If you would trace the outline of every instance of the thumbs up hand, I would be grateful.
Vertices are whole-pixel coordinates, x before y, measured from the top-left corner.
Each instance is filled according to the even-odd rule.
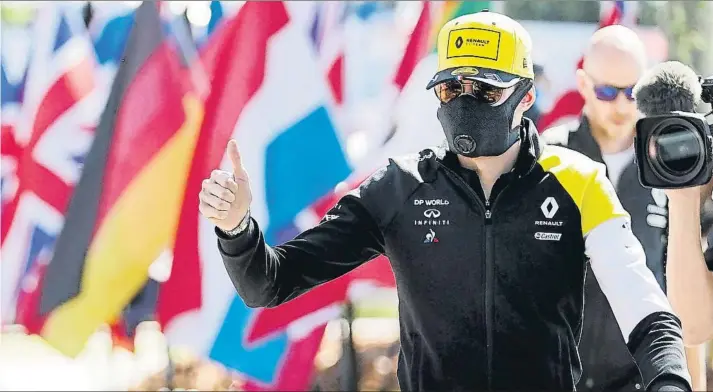
[[[236,141],[231,139],[227,147],[227,153],[232,164],[232,172],[220,170],[214,170],[209,178],[203,181],[201,191],[199,195],[200,202],[199,209],[200,213],[223,231],[229,231],[236,228],[247,214],[252,198],[247,172],[242,165]]]

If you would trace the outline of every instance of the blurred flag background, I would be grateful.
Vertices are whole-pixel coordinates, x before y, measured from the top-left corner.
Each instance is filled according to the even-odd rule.
[[[216,168],[229,168],[224,146],[231,137],[237,140],[253,185],[252,215],[262,224],[268,243],[277,244],[318,223],[322,215],[343,195],[390,158],[442,142],[436,98],[424,88],[436,68],[435,38],[441,25],[454,17],[487,8],[517,18],[532,35],[538,68],[536,120],[541,129],[578,116],[582,104],[573,80],[587,39],[599,27],[617,23],[633,27],[645,42],[651,63],[681,55],[669,31],[685,27],[664,25],[673,9],[667,2],[627,1],[546,2],[450,1],[347,1],[260,2],[256,1],[142,2],[138,1],[2,2],[0,77],[0,172],[0,316],[4,330],[0,347],[0,389],[95,390],[156,390],[161,387],[250,390],[394,390],[398,344],[397,299],[388,259],[381,257],[340,278],[275,309],[249,309],[237,296],[218,255],[212,225],[198,214],[197,197],[202,179]]]

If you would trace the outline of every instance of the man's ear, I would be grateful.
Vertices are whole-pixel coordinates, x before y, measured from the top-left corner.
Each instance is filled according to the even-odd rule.
[[[576,86],[579,93],[583,96],[585,95],[585,91],[587,90],[587,76],[583,69],[578,69],[575,76],[576,80]]]
[[[522,108],[523,112],[528,110],[534,105],[536,97],[536,91],[534,85],[528,90],[528,91],[521,101],[520,104],[521,109]]]

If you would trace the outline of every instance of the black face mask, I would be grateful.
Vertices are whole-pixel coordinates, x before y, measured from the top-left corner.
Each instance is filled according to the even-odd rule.
[[[492,106],[470,95],[462,95],[447,103],[441,105],[437,112],[437,116],[443,128],[450,150],[458,154],[469,157],[494,156],[501,155],[519,140],[519,125],[512,129],[512,124],[515,110],[532,85],[532,80],[527,80],[517,85],[515,90],[507,100],[498,106]]]

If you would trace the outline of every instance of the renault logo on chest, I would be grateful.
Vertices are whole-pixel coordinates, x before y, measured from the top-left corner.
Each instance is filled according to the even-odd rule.
[[[554,197],[547,197],[541,206],[541,210],[544,215],[547,219],[552,219],[558,211],[559,207]]]

